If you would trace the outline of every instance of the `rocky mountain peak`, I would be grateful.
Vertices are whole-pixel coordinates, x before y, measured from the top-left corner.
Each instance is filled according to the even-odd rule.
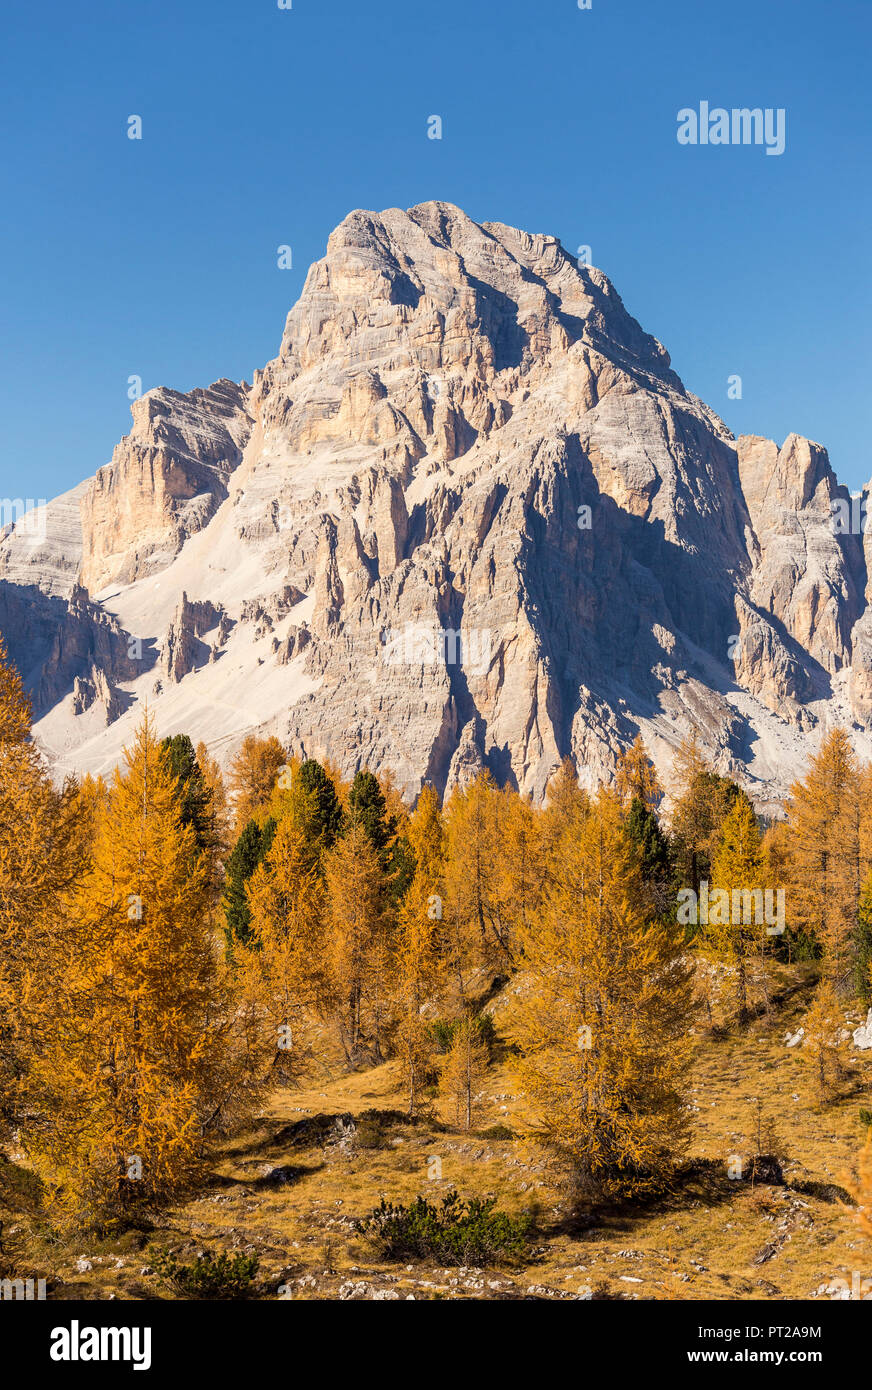
[[[822,447],[791,434],[782,446],[751,435],[735,440],[715,413],[685,389],[661,344],[633,319],[605,274],[571,257],[555,237],[472,219],[452,204],[430,201],[407,210],[353,211],[331,234],[286,322],[277,356],[246,385],[223,380],[186,394],[159,387],[133,404],[133,428],[91,480],[48,507],[41,541],[11,532],[0,543],[0,623],[40,698],[40,735],[59,767],[100,768],[112,763],[147,695],[163,732],[186,730],[223,757],[251,730],[276,733],[295,751],[332,758],[345,768],[388,767],[412,796],[426,778],[445,790],[483,766],[538,798],[562,757],[571,753],[590,783],[609,772],[619,751],[641,731],[666,774],[675,745],[694,727],[721,769],[741,778],[763,804],[782,794],[822,722],[847,719],[862,742],[872,707],[872,627],[867,637],[867,570],[863,537],[833,528],[832,503],[845,498]]]

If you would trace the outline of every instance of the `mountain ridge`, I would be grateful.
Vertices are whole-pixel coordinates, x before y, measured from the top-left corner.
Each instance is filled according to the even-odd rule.
[[[606,275],[570,257],[556,238],[471,219],[449,203],[431,202],[406,210],[354,211],[334,230],[287,317],[278,353],[248,384],[223,380],[185,394],[157,387],[132,404],[133,425],[105,467],[45,508],[44,536],[19,521],[0,539],[0,626],[34,696],[37,735],[56,770],[108,771],[147,700],[162,733],[186,730],[225,758],[248,731],[274,732],[295,752],[390,770],[410,797],[426,779],[445,791],[483,766],[538,799],[563,755],[573,755],[586,782],[608,777],[618,752],[641,731],[667,779],[673,749],[693,727],[718,768],[739,778],[762,807],[777,804],[823,726],[845,721],[868,756],[872,749],[872,621],[866,536],[833,528],[833,502],[848,499],[820,445],[790,434],[781,446],[757,436],[733,437],[719,417],[680,383],[665,348],[632,318]],[[459,631],[460,661],[444,656]]]

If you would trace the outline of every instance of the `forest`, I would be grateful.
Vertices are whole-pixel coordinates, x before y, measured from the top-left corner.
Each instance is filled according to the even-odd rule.
[[[872,766],[858,764],[845,729],[829,729],[779,819],[764,824],[740,785],[709,767],[693,737],[680,746],[668,799],[641,739],[620,756],[613,784],[585,792],[569,758],[554,774],[541,808],[482,772],[443,800],[426,784],[410,807],[389,775],[363,770],[347,781],[333,764],[291,756],[275,737],[247,736],[226,771],[182,732],[159,740],[147,710],[112,777],[53,783],[31,735],[29,700],[5,650],[0,660],[0,1278],[19,1281],[39,1267],[64,1297],[58,1264],[88,1275],[113,1252],[146,1249],[155,1288],[135,1281],[121,1297],[333,1296],[286,1247],[272,1278],[243,1216],[222,1248],[180,1232],[179,1217],[253,1133],[320,1151],[317,1168],[293,1166],[279,1182],[298,1188],[325,1165],[364,1204],[339,1224],[352,1267],[397,1268],[411,1258],[467,1268],[517,1270],[536,1263],[556,1229],[581,1270],[590,1269],[589,1243],[617,1213],[651,1220],[687,1200],[693,1184],[753,1202],[744,1218],[776,1223],[781,1202],[805,1190],[842,1223],[849,1248],[872,1233],[872,1155],[863,1023],[872,1000]],[[700,1157],[700,1066],[728,1072],[739,1050],[753,1119],[739,1144],[727,1120]],[[798,1085],[812,1131],[844,1122],[851,1152],[838,1181],[788,1179]],[[491,1163],[537,1175],[509,1200],[492,1177]],[[382,1167],[351,1183],[419,1133],[419,1152],[406,1154],[399,1184]],[[270,1116],[303,1112],[309,1118],[262,1135]],[[343,1260],[310,1232],[328,1276]],[[652,1272],[649,1297],[680,1296]],[[244,1178],[224,1172],[236,1198],[251,1197]],[[311,1097],[335,1096],[339,1108],[315,1113]],[[442,1173],[464,1151],[488,1158]],[[363,1104],[375,1094],[392,1096],[387,1109]],[[672,1260],[662,1240],[651,1258]]]

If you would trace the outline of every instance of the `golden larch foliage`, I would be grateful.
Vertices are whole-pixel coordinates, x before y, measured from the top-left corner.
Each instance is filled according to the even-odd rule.
[[[445,823],[447,854],[445,875],[448,916],[453,936],[452,950],[455,977],[458,982],[461,997],[465,997],[470,971],[480,964],[491,970],[506,971],[512,958],[509,925],[503,911],[505,904],[500,892],[500,857],[503,798],[489,774],[482,772],[464,788],[455,790],[445,808]]]
[[[415,859],[414,875],[399,909],[397,943],[397,988],[400,1016],[396,1046],[402,1069],[410,1119],[425,1107],[425,1093],[434,1070],[436,1046],[431,1029],[423,1015],[426,1007],[435,1005],[445,994],[449,964],[446,932],[444,872],[445,850],[441,813],[438,798],[431,786],[424,786],[408,823],[407,834]]]
[[[765,876],[759,828],[755,814],[746,799],[738,798],[723,824],[719,844],[712,864],[712,890],[727,895],[725,904],[722,895],[710,906],[706,934],[711,943],[736,969],[736,1000],[739,1019],[744,1022],[748,1013],[748,962],[756,957],[762,972],[767,939],[763,903]]]
[[[508,961],[513,962],[523,933],[531,929],[540,911],[546,875],[545,847],[542,834],[540,817],[527,800],[514,791],[506,789],[500,793],[501,803],[498,820],[500,830],[498,851],[495,864],[495,894],[499,918],[502,923],[508,950]]]
[[[840,1007],[835,988],[830,978],[824,975],[818,985],[812,1003],[803,1020],[805,1034],[800,1052],[801,1059],[809,1066],[817,1101],[821,1106],[836,1099],[841,1093],[850,1071],[848,1041],[841,1036],[845,1031],[844,1011]]]
[[[488,1047],[476,1018],[466,1015],[456,1025],[450,1047],[440,1068],[439,1087],[442,1098],[447,1101],[457,1127],[467,1132],[486,1115],[488,1108],[487,1100],[483,1092],[489,1061]]]
[[[620,753],[616,774],[616,790],[623,808],[628,810],[634,798],[638,799],[651,811],[656,812],[663,799],[664,793],[658,779],[656,769],[649,755],[641,735],[638,735],[632,746]]]
[[[215,843],[215,851],[220,859],[225,858],[231,847],[232,818],[225,781],[218,761],[210,755],[206,744],[202,740],[196,745],[195,754],[205,789],[209,795],[211,815],[213,819]]]
[[[35,1114],[28,1091],[33,1064],[43,1051],[45,1030],[52,1026],[58,959],[55,943],[63,916],[65,903],[81,871],[88,840],[87,814],[77,784],[69,781],[60,792],[54,788],[30,739],[30,707],[19,677],[0,638],[0,1140],[27,1114]]]
[[[701,882],[709,876],[712,859],[717,849],[723,824],[732,807],[738,789],[730,780],[716,774],[702,753],[694,730],[691,736],[685,739],[675,752],[674,769],[677,779],[676,793],[671,815],[671,830],[679,875],[682,885],[699,894]]]
[[[518,1038],[523,1054],[518,1066],[520,1087],[530,1103],[529,1123],[576,1192],[641,1191],[659,1184],[685,1149],[689,1125],[684,1089],[691,1047],[688,1032],[694,1009],[691,975],[679,927],[647,919],[636,855],[625,831],[618,797],[601,791],[588,813],[578,818],[561,843],[562,872],[552,880],[540,919],[525,935],[524,952],[530,983],[521,998]]]
[[[249,734],[243,741],[236,755],[230,764],[228,786],[235,819],[235,829],[237,834],[248,820],[257,816],[269,803],[281,768],[288,762],[285,751],[277,737],[260,738]]]
[[[310,1062],[316,1038],[314,1020],[328,1005],[328,983],[324,960],[324,884],[308,837],[291,817],[280,822],[268,854],[252,875],[246,890],[251,913],[251,945],[240,948],[235,957],[241,974],[244,1001],[252,1021],[260,1020],[262,1043],[274,1080],[287,1084],[300,1078]]]
[[[824,970],[841,985],[850,977],[856,962],[855,926],[861,886],[858,768],[846,730],[837,727],[827,733],[803,780],[793,785],[787,810],[786,843],[789,851],[792,879],[789,900],[791,926],[812,936],[824,951]]]
[[[161,756],[151,720],[146,714],[98,812],[92,860],[55,940],[59,966],[51,1026],[46,1029],[39,1070],[44,1125],[33,1137],[33,1147],[63,1215],[75,1225],[105,1224],[160,1205],[180,1194],[197,1169],[204,1134],[229,1098],[227,1023],[221,1008],[216,954],[208,925],[208,874],[204,856],[196,851],[193,828],[181,825],[174,776]]]
[[[328,901],[328,936],[326,954],[340,1039],[349,1064],[383,1059],[382,1044],[390,1013],[391,982],[394,975],[389,915],[386,907],[385,876],[376,852],[361,824],[353,824],[324,858]]]

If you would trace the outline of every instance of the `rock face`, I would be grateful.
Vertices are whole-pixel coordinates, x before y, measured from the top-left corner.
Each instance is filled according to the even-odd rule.
[[[830,675],[851,663],[851,630],[865,607],[865,566],[860,535],[835,533],[833,503],[838,499],[850,502],[846,490],[838,485],[824,449],[792,434],[780,450],[769,440],[741,436],[737,443],[740,478],[760,551],[760,560],[755,566],[750,594],[755,604],[771,614],[789,634]]]
[[[115,449],[111,463],[97,472],[81,497],[82,541],[82,580],[93,593],[112,583],[127,584],[168,565],[189,536],[204,527],[227,494],[227,480],[240,461],[252,424],[247,408],[248,388],[221,380],[206,390],[197,389],[186,395],[162,387],[148,393],[132,404],[133,428]]]
[[[44,596],[69,598],[81,572],[83,551],[82,540],[81,500],[90,485],[87,480],[70,491],[23,516],[0,532],[0,582],[20,588],[37,588]]]
[[[221,614],[209,601],[191,603],[183,591],[177,608],[160,648],[160,663],[168,679],[177,683],[209,658],[209,649],[203,650],[203,644],[200,640],[201,634],[213,628],[219,621]]]
[[[111,767],[148,697],[161,733],[185,730],[224,758],[248,731],[276,733],[292,750],[332,758],[346,770],[387,767],[412,796],[426,779],[445,790],[484,767],[538,798],[562,757],[571,753],[588,783],[609,775],[619,751],[641,731],[667,777],[673,748],[694,727],[721,770],[739,777],[763,806],[782,795],[828,721],[848,722],[866,752],[872,751],[872,597],[864,535],[834,527],[834,506],[851,507],[820,446],[791,435],[782,446],[754,437],[733,438],[715,414],[682,386],[663,347],[632,319],[604,273],[577,263],[554,238],[472,220],[451,204],[428,203],[406,211],[354,212],[334,231],[287,320],[278,355],[246,386],[223,381],[186,395],[160,388],[133,404],[134,428],[90,482],[48,506],[42,542],[10,532],[0,543],[0,623],[36,695],[39,735],[59,770]]]

